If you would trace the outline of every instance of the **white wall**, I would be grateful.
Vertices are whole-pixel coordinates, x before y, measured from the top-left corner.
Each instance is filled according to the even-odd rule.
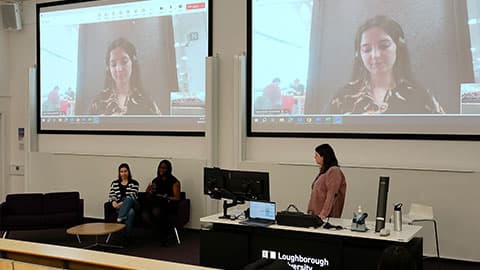
[[[234,56],[242,53],[246,47],[246,0],[214,0],[213,51],[218,55],[219,95],[219,165],[223,167],[265,170],[271,173],[271,198],[279,203],[280,210],[292,202],[304,209],[309,197],[309,187],[317,169],[313,165],[313,148],[320,143],[328,142],[334,145],[347,177],[348,187],[344,216],[349,219],[353,211],[360,203],[373,220],[377,195],[378,177],[383,174],[391,177],[389,203],[401,201],[408,205],[411,201],[433,205],[439,223],[440,251],[443,257],[480,261],[480,251],[477,247],[480,237],[480,212],[476,207],[480,201],[476,193],[480,189],[479,164],[480,146],[479,142],[378,140],[304,139],[252,138],[246,140],[246,160],[240,164],[236,164],[239,149],[235,139],[236,102],[234,94]],[[111,180],[120,160],[131,160],[133,172],[146,180],[153,176],[159,157],[174,157],[175,173],[184,177],[183,187],[193,199],[192,219],[207,214],[207,200],[202,194],[202,182],[201,169],[206,159],[206,139],[200,138],[143,137],[139,136],[96,136],[42,135],[39,139],[40,153],[31,153],[27,162],[26,153],[18,148],[16,129],[27,125],[26,98],[28,79],[28,67],[35,63],[35,46],[34,1],[24,1],[24,30],[8,34],[8,46],[3,46],[0,35],[0,55],[9,54],[9,91],[12,95],[9,114],[10,122],[8,129],[9,163],[30,163],[30,178],[25,182],[23,177],[10,177],[7,181],[7,192],[42,190],[77,189],[82,191],[82,197],[86,198],[86,215],[101,216],[101,209],[96,208],[105,198],[107,190],[106,184]],[[434,254],[431,228],[425,227],[425,254]],[[194,221],[189,226],[198,228],[198,223]],[[96,183],[96,190],[86,183]]]
[[[9,83],[9,70],[8,61],[1,61],[0,66],[0,97],[10,97],[8,81]],[[4,59],[4,60],[8,59],[8,32],[6,31],[0,31],[0,48],[2,48],[0,51],[0,59]]]
[[[103,218],[103,204],[108,200],[108,191],[112,180],[117,179],[119,164],[125,162],[129,164],[131,169],[133,178],[139,181],[141,190],[145,190],[149,182],[154,178],[159,161],[162,157],[140,157],[136,156],[67,154],[37,152],[30,155],[31,163],[30,172],[32,176],[28,183],[29,192],[42,192],[72,190],[79,191],[84,200],[85,216],[99,218]],[[201,178],[205,164],[204,160],[183,159],[173,158],[171,160],[174,166],[174,174],[181,182],[182,189],[191,201],[191,220],[188,227],[196,228],[200,227],[199,219],[205,211],[205,206],[203,192],[203,183]]]

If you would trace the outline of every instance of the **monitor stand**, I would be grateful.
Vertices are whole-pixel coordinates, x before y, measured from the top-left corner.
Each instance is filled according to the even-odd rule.
[[[229,215],[227,213],[228,208],[233,207],[239,204],[239,202],[235,200],[234,200],[230,203],[227,202],[227,200],[224,200],[223,203],[223,216],[218,217],[221,219],[230,219],[233,217]]]

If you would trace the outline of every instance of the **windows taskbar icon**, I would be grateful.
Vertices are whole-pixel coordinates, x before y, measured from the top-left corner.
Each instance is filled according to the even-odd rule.
[[[269,124],[273,123],[284,124],[293,124],[312,125],[327,124],[340,125],[344,123],[343,116],[280,116],[282,117],[274,116],[265,116],[261,117],[253,117],[253,122],[259,124],[264,124],[262,123]]]
[[[100,118],[98,117],[94,117],[90,116],[86,117],[80,117],[64,116],[60,116],[58,117],[45,117],[41,119],[42,124],[43,123],[48,123],[63,124],[61,123],[69,124],[67,123],[74,124],[74,123],[81,124],[92,124],[90,123],[96,124],[100,123]]]

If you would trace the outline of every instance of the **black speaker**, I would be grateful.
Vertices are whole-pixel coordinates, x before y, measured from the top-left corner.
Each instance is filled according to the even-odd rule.
[[[4,29],[11,31],[15,30],[16,31],[21,30],[22,28],[21,18],[20,11],[20,5],[18,2],[14,2],[10,3],[6,2],[0,4],[2,19]]]
[[[376,219],[375,232],[378,232],[385,227],[385,223],[386,213],[388,195],[389,183],[389,177],[383,176],[381,176],[379,180],[379,186],[377,202],[377,210]]]

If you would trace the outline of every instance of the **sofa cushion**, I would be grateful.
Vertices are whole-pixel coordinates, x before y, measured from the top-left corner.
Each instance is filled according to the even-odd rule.
[[[62,228],[66,228],[79,224],[79,220],[78,213],[76,212],[71,212],[67,213],[46,214],[42,217],[43,221],[42,222],[46,227],[51,228],[58,227]]]
[[[2,229],[7,230],[16,229],[14,230],[31,229],[42,227],[43,227],[43,215],[36,214],[32,214],[28,215],[16,214],[18,215],[9,215],[2,217]]]
[[[10,194],[6,196],[6,212],[11,215],[22,215],[39,214],[43,214],[43,199],[44,195],[40,193],[23,193],[21,194]]]
[[[44,196],[44,213],[47,214],[63,213],[68,212],[73,212],[77,213],[79,206],[80,196],[79,192],[54,192],[50,193],[46,193]]]

